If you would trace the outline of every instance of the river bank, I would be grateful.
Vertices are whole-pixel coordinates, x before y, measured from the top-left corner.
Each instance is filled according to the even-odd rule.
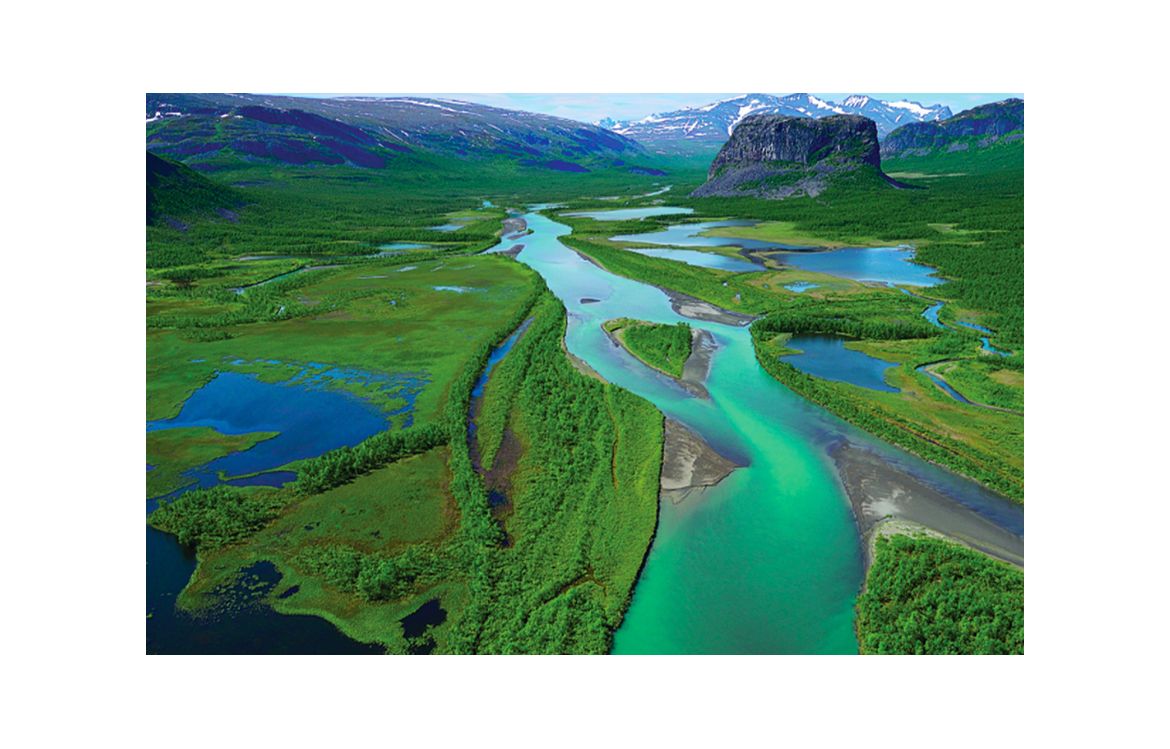
[[[744,466],[727,458],[715,451],[702,437],[673,418],[665,417],[664,444],[660,483],[660,500],[667,500],[676,505],[687,500],[696,491],[717,485],[733,471]]]
[[[859,530],[862,547],[866,553],[866,568],[873,562],[872,550],[874,536],[884,524],[894,521],[911,523],[1020,567],[1024,565],[1024,543],[1022,535],[1016,535],[953,500],[937,489],[887,461],[871,451],[847,441],[843,441],[830,449],[829,453],[837,468]]]

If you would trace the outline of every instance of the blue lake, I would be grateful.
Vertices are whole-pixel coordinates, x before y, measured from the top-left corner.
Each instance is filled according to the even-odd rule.
[[[432,230],[443,232],[453,232],[464,228],[464,223],[448,223],[432,227],[428,227]]]
[[[770,257],[789,266],[858,281],[868,281],[911,286],[929,287],[941,283],[942,279],[932,276],[936,269],[913,263],[914,250],[902,247],[877,247],[873,248],[846,248],[828,251],[770,253]]]
[[[222,372],[193,394],[176,417],[147,423],[147,431],[184,427],[210,427],[224,434],[241,434],[263,431],[274,431],[280,434],[247,450],[222,457],[190,472],[201,488],[217,484],[220,470],[229,476],[266,471],[300,459],[316,456],[339,447],[356,444],[372,434],[389,428],[388,419],[370,404],[352,394],[324,389],[317,383],[267,383],[252,374]]]
[[[653,206],[649,207],[622,209],[613,209],[567,213],[563,215],[570,217],[583,217],[603,221],[618,221],[640,219],[656,216],[671,215],[688,215],[693,213],[693,208],[662,206]]]
[[[757,272],[765,270],[763,266],[755,264],[743,258],[729,256],[713,252],[706,252],[694,250],[682,250],[667,248],[630,248],[631,252],[654,257],[659,257],[682,262],[691,265],[738,272]]]
[[[896,388],[888,384],[885,379],[886,371],[897,365],[845,347],[845,338],[828,335],[794,335],[787,344],[787,348],[798,349],[803,353],[781,356],[782,360],[809,374],[825,379],[849,383],[869,389],[887,392],[901,392]]]

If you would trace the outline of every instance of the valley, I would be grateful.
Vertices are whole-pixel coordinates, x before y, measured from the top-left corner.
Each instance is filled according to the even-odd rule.
[[[834,116],[813,121],[838,150],[795,164],[793,152],[767,163],[768,174],[800,173],[777,191],[755,188],[701,187],[723,173],[707,157],[665,156],[617,132],[545,122],[492,112],[426,99],[397,102],[159,95],[148,103],[148,177],[147,280],[147,652],[643,653],[1020,652],[1022,644],[1023,476],[1023,143],[1022,135],[948,149],[945,132],[911,151],[879,155],[876,131],[859,161],[851,137],[831,131]],[[960,579],[991,563],[1002,588],[983,590],[1006,613],[1003,626],[980,623],[980,637],[959,641],[946,626],[908,641],[887,635],[917,593],[894,585],[900,565],[944,564]],[[218,120],[252,122],[225,137]],[[481,124],[453,130],[447,116]]]

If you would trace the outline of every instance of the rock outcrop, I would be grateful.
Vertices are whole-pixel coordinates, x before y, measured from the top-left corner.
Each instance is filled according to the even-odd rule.
[[[883,142],[881,148],[881,158],[895,158],[926,155],[931,153],[967,150],[973,148],[982,148],[1024,138],[1024,103],[1022,99],[1011,98],[1003,101],[972,108],[946,120],[908,124],[891,132]]]
[[[880,153],[876,125],[872,120],[857,115],[840,115],[817,119],[768,115],[747,117],[738,127],[711,164],[707,182],[692,194],[697,197],[722,196],[754,196],[778,199],[799,195],[815,196],[828,187],[834,176],[864,168],[880,174]]]

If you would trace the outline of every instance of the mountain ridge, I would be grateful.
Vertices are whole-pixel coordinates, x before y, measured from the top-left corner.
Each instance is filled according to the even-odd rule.
[[[883,158],[897,158],[926,155],[944,151],[949,152],[983,148],[1024,138],[1024,100],[1017,98],[1010,98],[969,109],[945,120],[909,124],[892,132],[882,143],[881,152]]]
[[[619,121],[605,117],[594,124],[631,138],[652,150],[670,153],[716,149],[726,142],[737,125],[749,116],[756,114],[781,115],[814,119],[838,115],[862,115],[874,120],[880,138],[906,122],[930,121],[952,117],[951,110],[944,105],[925,106],[913,101],[886,102],[870,96],[857,94],[849,96],[841,104],[806,93],[779,96],[768,94],[748,94],[721,100],[700,106],[653,114],[639,120]]]
[[[414,152],[477,160],[504,159],[522,166],[582,173],[598,169],[653,170],[654,157],[637,142],[604,128],[558,117],[451,100],[420,97],[348,97],[323,99],[245,94],[148,94],[146,98],[147,147],[207,172],[233,163],[263,161],[299,165],[343,165],[373,169],[392,168],[398,157]]]

